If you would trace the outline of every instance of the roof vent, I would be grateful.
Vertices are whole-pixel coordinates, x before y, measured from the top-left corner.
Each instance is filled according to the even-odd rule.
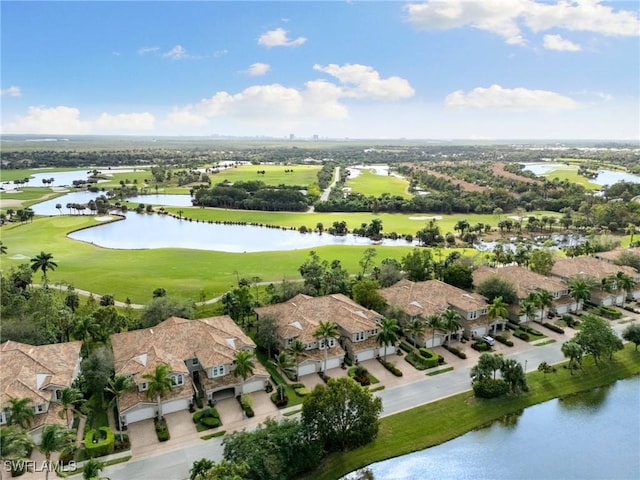
[[[236,349],[235,340],[234,338],[227,338],[226,341],[231,347],[231,348],[235,350]]]
[[[302,330],[303,329],[301,323],[297,321],[295,321],[289,324],[289,325],[294,327],[300,330]]]

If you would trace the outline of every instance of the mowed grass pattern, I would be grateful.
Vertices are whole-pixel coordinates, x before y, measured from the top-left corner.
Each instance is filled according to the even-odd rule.
[[[263,181],[266,185],[275,186],[281,185],[292,186],[307,186],[313,183],[317,183],[317,175],[321,167],[320,166],[298,165],[244,165],[220,170],[219,173],[210,175],[211,180],[214,185],[225,181],[226,180],[233,183],[240,181]],[[257,171],[265,171],[265,174],[258,174]],[[285,170],[292,170],[291,172],[285,173]]]
[[[377,175],[374,171],[367,169],[362,169],[356,177],[347,179],[345,186],[351,188],[352,192],[356,193],[360,193],[367,196],[373,196],[378,197],[385,193],[389,193],[392,196],[400,196],[404,198],[409,198],[413,196],[407,190],[410,182],[391,175]]]

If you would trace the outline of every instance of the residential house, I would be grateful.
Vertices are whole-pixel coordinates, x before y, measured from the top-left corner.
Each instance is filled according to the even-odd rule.
[[[195,320],[172,317],[151,328],[119,333],[111,336],[116,375],[127,376],[133,380],[135,387],[121,396],[118,401],[119,412],[124,425],[157,416],[156,401],[147,397],[148,382],[144,375],[153,374],[157,365],[164,363],[170,366],[173,388],[162,400],[162,414],[188,409],[196,394],[209,399],[213,399],[253,392],[265,389],[269,376],[265,369],[256,360],[253,375],[245,381],[234,375],[234,355],[241,350],[254,351],[255,345],[228,315]]]
[[[640,247],[626,248],[619,247],[612,250],[604,252],[599,252],[592,255],[597,259],[606,261],[610,263],[615,264],[616,260],[617,260],[621,253],[626,252],[632,253],[636,255],[640,255]]]
[[[602,288],[602,282],[604,279],[616,276],[619,272],[629,275],[636,280],[636,288],[630,293],[635,299],[640,298],[640,273],[633,268],[628,266],[619,266],[597,258],[589,256],[581,256],[581,257],[557,259],[554,264],[551,270],[550,275],[561,279],[568,283],[571,279],[578,278],[590,279],[596,284],[591,290],[591,297],[590,301],[595,304],[608,306],[613,305],[623,305],[626,297],[626,292],[619,288],[609,292]]]
[[[420,282],[414,282],[407,280],[401,280],[392,286],[378,291],[385,300],[388,306],[397,308],[404,314],[403,325],[417,317],[427,321],[430,317],[444,313],[448,309],[453,309],[460,317],[461,329],[450,334],[440,329],[433,332],[430,327],[426,327],[423,335],[415,340],[427,347],[435,347],[443,344],[449,335],[453,338],[459,338],[463,334],[470,339],[487,334],[498,329],[503,329],[506,323],[505,319],[491,319],[488,315],[488,305],[485,298],[476,293],[471,293],[438,280],[431,280]]]
[[[380,356],[396,351],[396,346],[380,347],[377,342],[378,323],[383,317],[377,312],[365,308],[344,295],[338,294],[315,297],[299,294],[286,302],[257,308],[258,322],[267,315],[273,315],[278,321],[278,336],[281,349],[285,349],[292,345],[294,341],[299,340],[305,345],[305,353],[299,360],[298,371],[300,376],[321,371],[323,367],[325,345],[315,337],[315,332],[321,321],[334,321],[340,330],[340,338],[328,345],[327,359],[327,369],[339,367],[343,361],[346,354],[353,362],[360,362]]]
[[[582,308],[582,302],[576,302],[569,294],[569,288],[566,283],[554,277],[548,277],[517,265],[510,265],[497,268],[482,266],[473,272],[474,285],[478,285],[490,277],[497,276],[508,282],[515,288],[518,300],[525,300],[530,294],[545,290],[553,296],[552,306],[544,312],[560,315]],[[510,318],[525,322],[529,320],[520,313],[520,305],[510,305],[508,309]],[[542,320],[543,308],[538,308],[534,320]]]
[[[0,425],[6,425],[9,421],[9,412],[4,410],[8,408],[10,399],[30,399],[35,415],[30,430],[33,440],[39,443],[43,427],[50,424],[66,425],[66,415],[61,414],[62,406],[56,402],[60,397],[63,389],[71,387],[74,380],[80,373],[80,351],[82,343],[78,341],[46,345],[34,346],[12,341],[7,341],[0,345],[0,411]]]

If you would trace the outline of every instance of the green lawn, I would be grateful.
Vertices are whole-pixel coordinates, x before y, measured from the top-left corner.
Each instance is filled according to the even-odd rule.
[[[612,383],[617,380],[640,374],[640,352],[635,350],[633,344],[626,343],[624,350],[615,354],[613,361],[595,367],[591,358],[584,359],[584,370],[572,376],[567,369],[559,368],[556,373],[544,374],[535,371],[527,375],[530,391],[523,395],[490,400],[476,399],[470,391],[386,417],[381,419],[378,438],[369,445],[348,452],[331,454],[317,470],[307,477],[316,480],[331,480],[375,462],[431,447],[440,444],[508,414],[539,403]]]
[[[222,170],[218,174],[209,175],[213,184],[221,183],[226,180],[230,182],[259,180],[268,185],[293,185],[306,186],[317,182],[317,174],[321,168],[320,166],[298,165],[245,165]],[[258,170],[267,172],[263,175],[257,173]],[[285,170],[294,170],[286,174]]]
[[[91,216],[61,216],[37,218],[32,222],[2,226],[2,241],[9,251],[2,257],[2,269],[8,271],[11,267],[28,261],[43,250],[52,253],[59,267],[48,274],[50,283],[72,283],[74,287],[101,294],[113,294],[116,300],[124,301],[127,297],[134,303],[146,303],[151,299],[153,290],[160,287],[166,288],[168,294],[199,301],[201,292],[209,299],[221,294],[236,286],[237,276],[246,278],[259,277],[264,281],[280,282],[284,279],[301,279],[297,268],[308,259],[310,249],[272,252],[234,253],[180,249],[119,250],[102,248],[65,237],[71,231],[98,224]],[[359,261],[367,246],[343,246],[338,245],[314,248],[322,259],[328,260],[339,259],[349,272],[355,274],[360,270]],[[411,251],[412,247],[377,246],[377,262],[388,257],[399,260]],[[41,275],[36,273],[32,276],[35,283],[41,282]],[[447,251],[443,249],[443,256],[447,255]]]
[[[360,193],[365,195],[378,197],[384,193],[388,193],[393,196],[400,196],[406,198],[410,198],[413,196],[406,191],[409,186],[408,181],[389,175],[377,175],[374,171],[366,169],[362,169],[357,177],[350,178],[345,182],[345,186],[351,188],[354,193]]]
[[[602,188],[601,186],[591,182],[585,177],[578,174],[578,165],[573,165],[553,170],[543,175],[548,179],[552,180],[556,178],[560,180],[565,180],[582,185],[588,190],[598,190]]]
[[[2,169],[0,172],[0,181],[4,182],[6,181],[21,180],[25,178],[29,178],[38,173],[51,173],[55,179],[55,172],[81,171],[85,172],[89,170],[86,168],[82,168],[61,167],[57,168],[49,168],[27,169]]]

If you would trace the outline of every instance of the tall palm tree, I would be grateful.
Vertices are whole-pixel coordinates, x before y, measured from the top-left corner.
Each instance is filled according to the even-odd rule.
[[[51,455],[53,452],[60,451],[72,443],[75,439],[75,432],[56,424],[51,425],[46,425],[43,429],[40,443],[37,448],[45,455],[46,464],[45,473],[45,479],[48,480],[50,467]]]
[[[76,410],[76,409],[84,400],[82,393],[78,389],[71,387],[67,387],[62,389],[60,393],[60,397],[58,401],[63,407],[59,414],[61,418],[65,417],[67,426],[70,426],[69,414]]]
[[[545,309],[550,309],[553,304],[554,296],[549,291],[545,289],[538,290],[538,299],[542,309],[542,322],[546,318],[547,312],[545,312]]]
[[[569,341],[562,344],[561,350],[565,358],[569,357],[569,365],[568,365],[571,375],[573,375],[573,370],[582,367],[582,360],[584,353],[583,347],[575,341]]]
[[[47,270],[53,271],[57,267],[57,263],[53,261],[53,255],[50,253],[46,253],[42,250],[41,253],[34,257],[30,259],[31,265],[31,270],[34,272],[41,270],[43,274],[43,282],[46,287],[47,284]]]
[[[327,361],[329,345],[330,340],[335,338],[339,336],[339,329],[336,323],[332,321],[320,321],[318,326],[314,333],[314,335],[319,341],[324,343],[324,365],[323,372],[326,373],[327,365]]]
[[[441,316],[441,324],[443,329],[447,332],[447,336],[446,343],[449,344],[450,342],[450,338],[452,333],[457,331],[460,329],[461,325],[460,321],[461,319],[459,315],[455,310],[451,309],[447,309]]]
[[[384,348],[383,358],[386,363],[387,346],[396,344],[398,340],[398,333],[400,328],[396,319],[381,318],[383,319],[379,322],[379,331],[376,337],[377,343]]]
[[[246,350],[239,350],[234,357],[235,368],[234,372],[234,376],[243,378],[243,384],[241,390],[244,394],[244,383],[248,377],[252,376],[255,367],[254,358],[253,352]]]
[[[536,307],[531,301],[523,300],[520,304],[520,310],[519,315],[522,316],[524,315],[526,319],[525,324],[527,324],[535,317],[536,313]]]
[[[162,363],[157,365],[153,373],[143,375],[142,378],[148,381],[148,385],[146,394],[149,399],[156,398],[158,409],[158,418],[163,419],[162,408],[162,398],[173,388],[173,381],[170,375],[171,371],[169,365],[164,363]]]
[[[31,399],[27,398],[20,399],[16,398],[10,398],[8,401],[8,405],[5,409],[9,416],[8,421],[8,425],[17,425],[23,430],[28,431],[35,416]]]
[[[303,355],[306,349],[304,344],[301,341],[296,339],[290,346],[288,350],[293,357],[295,362],[296,374],[296,381],[299,376],[299,363],[298,361],[300,356]]]
[[[118,428],[120,432],[120,438],[122,442],[122,428],[121,421],[120,408],[118,403],[123,394],[125,393],[133,387],[134,383],[132,379],[128,377],[121,375],[117,375],[110,379],[109,380],[108,385],[105,390],[113,395],[112,403],[115,402],[118,412]]]
[[[539,292],[535,291],[531,291],[527,297],[527,298],[523,301],[531,303],[535,308],[537,312],[537,310],[542,310],[543,308],[541,300],[539,294]],[[534,318],[535,320],[535,316],[534,314]],[[542,316],[542,311],[541,314]]]
[[[408,322],[404,329],[405,333],[411,335],[412,342],[415,348],[417,345],[417,338],[420,336],[424,336],[425,322],[422,318],[416,317]]]
[[[296,366],[293,357],[286,352],[281,352],[276,356],[275,360],[272,360],[271,363],[278,368],[288,377],[293,376],[296,372]]]
[[[432,329],[432,342],[431,346],[433,349],[435,342],[435,334],[436,330],[440,328],[441,324],[441,319],[440,315],[431,315],[426,321],[426,325]]]
[[[593,285],[591,281],[581,278],[574,278],[569,280],[569,293],[571,297],[575,300],[577,305],[576,312],[579,307],[580,301],[585,302],[589,300],[591,296],[590,291]]]
[[[488,307],[487,314],[488,319],[487,328],[487,334],[490,333],[490,324],[499,318],[506,319],[508,315],[507,303],[503,301],[503,296],[496,296]]]

